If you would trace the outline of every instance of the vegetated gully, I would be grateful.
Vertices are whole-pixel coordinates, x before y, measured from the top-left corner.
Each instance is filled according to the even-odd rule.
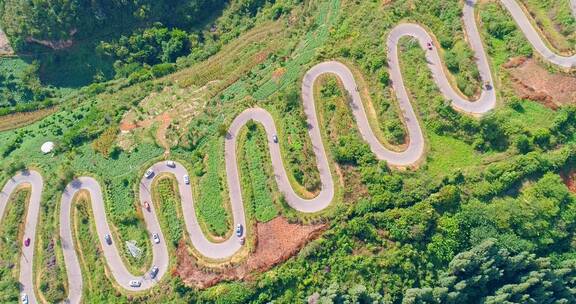
[[[242,127],[249,121],[253,120],[262,124],[266,130],[273,169],[278,188],[292,208],[305,213],[313,213],[325,209],[331,202],[334,196],[334,186],[328,161],[321,137],[313,96],[314,81],[321,75],[328,73],[337,75],[351,96],[351,107],[361,135],[379,159],[387,161],[391,166],[404,167],[417,164],[425,155],[425,142],[422,131],[403,82],[398,55],[398,45],[400,38],[408,36],[417,39],[421,47],[426,50],[426,58],[434,80],[445,98],[452,101],[453,108],[472,115],[481,115],[495,108],[496,97],[489,65],[475,20],[474,7],[476,0],[465,0],[463,20],[470,45],[475,54],[480,74],[484,84],[479,98],[473,101],[465,99],[451,86],[432,37],[420,25],[407,23],[396,26],[388,35],[387,44],[391,80],[409,136],[409,145],[404,151],[398,152],[388,150],[379,142],[369,124],[353,75],[345,65],[334,61],[320,63],[309,70],[304,76],[302,84],[302,99],[322,185],[320,193],[314,199],[302,199],[291,187],[281,156],[279,144],[273,139],[277,132],[272,116],[261,108],[247,109],[234,119],[225,138],[225,160],[234,227],[241,225],[247,229],[236,157],[236,139]],[[128,291],[143,291],[151,288],[166,274],[169,263],[169,255],[153,204],[149,205],[149,211],[142,212],[149,233],[158,233],[161,241],[153,246],[153,263],[159,270],[154,280],[148,274],[141,276],[132,275],[123,263],[117,246],[106,242],[104,235],[112,233],[107,221],[101,187],[95,179],[88,177],[80,177],[71,182],[65,189],[61,199],[60,220],[60,236],[68,280],[68,300],[72,303],[80,303],[83,285],[81,269],[74,247],[70,215],[74,195],[83,190],[89,193],[101,247],[110,272],[119,286]],[[43,183],[42,177],[37,171],[22,171],[8,181],[0,194],[0,216],[3,215],[10,196],[19,186],[26,184],[32,186],[24,234],[30,241],[28,246],[23,247],[20,262],[20,279],[22,293],[28,295],[30,303],[38,303],[33,286],[33,259],[37,223]],[[210,259],[223,260],[230,258],[243,246],[235,234],[223,242],[215,243],[208,240],[202,232],[196,216],[191,186],[182,179],[187,173],[182,164],[165,162],[158,162],[150,168],[157,175],[164,173],[172,174],[176,177],[188,234],[196,251]],[[541,39],[515,0],[501,0],[535,50],[547,61],[564,68],[576,67],[576,56],[566,57],[555,54]],[[139,188],[140,202],[152,201],[151,188],[154,177],[142,177]],[[128,283],[132,280],[140,280],[141,286],[135,287]],[[576,0],[572,0],[572,8],[576,15]]]

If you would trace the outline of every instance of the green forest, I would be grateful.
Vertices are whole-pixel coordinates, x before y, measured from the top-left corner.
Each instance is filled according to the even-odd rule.
[[[138,187],[146,169],[160,160],[177,160],[189,171],[199,226],[213,240],[221,240],[234,233],[225,166],[225,141],[234,118],[248,108],[258,107],[269,112],[275,121],[281,156],[292,187],[303,197],[313,197],[322,187],[301,96],[302,77],[313,65],[330,60],[340,61],[352,70],[374,134],[385,147],[397,152],[409,145],[406,127],[391,80],[386,42],[390,31],[400,23],[419,23],[431,36],[452,86],[462,96],[474,100],[485,88],[461,18],[465,0],[431,0],[353,1],[349,0],[185,0],[93,0],[0,0],[0,25],[16,52],[14,56],[0,58],[0,188],[24,167],[42,172],[44,182],[34,261],[37,296],[49,304],[66,300],[68,289],[58,221],[62,191],[75,177],[91,176],[100,183],[115,244],[133,239],[142,249],[142,259],[131,257],[125,247],[118,248],[128,270],[142,276],[152,263],[152,249],[138,196]],[[169,270],[153,289],[130,293],[116,284],[100,249],[94,248],[99,239],[89,199],[77,198],[73,208],[74,236],[84,277],[83,303],[576,303],[576,198],[573,181],[576,164],[576,105],[570,102],[554,107],[518,93],[509,63],[513,57],[533,61],[551,75],[574,81],[574,69],[561,69],[549,63],[536,52],[500,1],[481,1],[475,5],[478,28],[489,61],[497,97],[496,108],[479,118],[457,111],[441,93],[427,65],[427,47],[406,36],[398,45],[402,77],[425,138],[425,157],[417,166],[399,169],[377,158],[358,130],[349,95],[338,78],[327,74],[318,79],[313,90],[319,127],[335,185],[335,198],[327,209],[310,215],[290,208],[275,182],[265,129],[252,121],[240,131],[236,154],[248,224],[251,228],[280,216],[297,225],[325,224],[324,231],[287,259],[265,271],[254,271],[241,280],[229,279],[201,289],[177,274],[177,253],[188,253],[205,273],[214,274],[246,262],[246,257],[214,268],[195,251],[187,231],[175,177],[164,175],[153,184],[153,202],[170,254]],[[20,242],[30,188],[22,188],[12,196],[0,224],[0,303],[19,302],[18,249],[10,245]],[[573,54],[575,20],[567,0],[518,0],[552,51]],[[54,152],[41,154],[39,145],[49,140],[56,144]],[[255,235],[248,235],[248,254],[254,253]],[[170,117],[170,125],[162,130],[162,113]],[[36,41],[52,41],[51,47]],[[3,126],[3,119],[16,127]]]

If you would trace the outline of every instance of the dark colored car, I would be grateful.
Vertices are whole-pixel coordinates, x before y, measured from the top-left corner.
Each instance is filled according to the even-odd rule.
[[[153,266],[150,271],[150,276],[152,279],[156,278],[157,274],[158,276],[159,268],[157,266]]]
[[[31,242],[31,239],[30,238],[26,238],[24,242],[24,245],[27,247],[29,247]]]
[[[430,42],[428,42],[427,45],[428,50],[432,50],[433,48],[433,44]]]
[[[108,234],[107,233],[104,237],[107,244],[110,245],[112,244],[112,240],[110,235]]]

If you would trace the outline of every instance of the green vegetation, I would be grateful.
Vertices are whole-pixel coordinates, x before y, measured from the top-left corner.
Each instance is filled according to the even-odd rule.
[[[201,177],[198,185],[199,199],[197,203],[197,211],[199,218],[206,226],[208,232],[220,236],[224,235],[230,231],[231,224],[230,223],[231,219],[226,206],[223,204],[229,204],[229,200],[225,189],[225,181],[222,177],[224,163],[222,141],[221,139],[216,139],[208,144],[208,153],[204,159],[205,165],[205,174]]]
[[[557,299],[574,300],[575,217],[576,196],[569,191],[559,176],[568,177],[576,164],[576,108],[566,106],[556,112],[536,103],[518,98],[508,86],[510,77],[502,66],[510,57],[532,55],[532,50],[510,17],[498,3],[479,3],[480,29],[491,61],[500,103],[494,112],[479,119],[456,113],[441,96],[426,65],[423,50],[411,39],[403,39],[400,46],[403,77],[427,140],[428,157],[418,170],[395,171],[376,159],[359,134],[347,102],[347,95],[334,77],[322,77],[316,86],[317,108],[323,137],[339,193],[329,215],[307,217],[287,209],[274,183],[264,131],[256,124],[248,124],[237,145],[244,203],[251,221],[267,222],[279,214],[295,221],[326,221],[326,232],[303,248],[295,257],[248,282],[225,282],[204,290],[187,287],[170,273],[152,291],[130,296],[116,289],[112,278],[105,274],[105,261],[94,247],[98,240],[89,203],[82,199],[73,210],[82,268],[85,282],[84,301],[91,303],[109,302],[208,303],[295,303],[317,298],[318,302],[403,303],[535,301]],[[117,245],[133,239],[144,249],[144,258],[135,260],[121,246],[120,250],[131,272],[142,273],[150,266],[151,246],[141,215],[136,190],[144,170],[164,154],[154,135],[158,124],[124,134],[119,131],[120,121],[132,110],[138,119],[176,109],[167,137],[171,158],[178,159],[191,171],[197,215],[206,232],[220,237],[232,231],[224,169],[223,136],[231,120],[247,107],[260,106],[270,111],[276,120],[285,166],[296,189],[308,197],[320,190],[319,178],[300,100],[300,78],[309,67],[325,59],[340,58],[363,76],[365,89],[375,111],[371,118],[389,145],[403,144],[406,136],[397,108],[386,65],[385,37],[394,25],[409,20],[425,25],[435,35],[455,86],[468,96],[476,95],[481,87],[460,20],[461,1],[399,0],[392,2],[335,1],[231,1],[219,18],[199,29],[147,15],[140,25],[98,44],[104,60],[117,61],[112,72],[100,67],[103,77],[94,84],[72,92],[41,86],[37,98],[31,88],[39,83],[30,72],[39,67],[17,59],[7,59],[5,71],[16,74],[9,82],[16,101],[3,104],[10,111],[26,103],[42,106],[47,99],[62,106],[58,112],[26,127],[0,133],[0,187],[17,169],[30,165],[41,171],[45,181],[39,228],[36,270],[41,294],[51,303],[65,299],[64,281],[56,218],[62,188],[75,176],[88,175],[98,178],[104,192],[107,213]],[[172,179],[160,179],[154,187],[156,209],[174,262],[174,249],[186,238],[178,195]],[[3,243],[15,239],[24,204],[12,203],[2,224]],[[2,300],[17,300],[14,271],[0,267]],[[44,39],[68,39],[70,35],[62,23]],[[54,140],[58,147],[53,154],[43,155],[38,149],[45,140]],[[16,261],[14,247],[0,246],[2,261]],[[163,13],[156,8],[168,2],[151,3],[149,14]],[[546,10],[558,2],[546,1]],[[94,53],[95,43],[84,51]]]
[[[238,138],[244,148],[239,150],[239,155],[238,160],[241,167],[241,173],[244,205],[251,209],[256,220],[260,222],[267,222],[278,216],[278,210],[275,205],[275,199],[272,190],[275,184],[275,180],[270,165],[270,157],[266,152],[268,148],[264,130],[254,123],[248,124],[246,135]]]
[[[0,283],[0,301],[6,303],[11,302],[15,302],[19,300],[19,281],[18,283],[19,270],[20,248],[23,231],[21,229],[25,219],[25,212],[30,192],[28,189],[23,189],[13,193],[6,207],[5,213],[2,219],[2,225],[0,228]]]
[[[12,38],[13,47],[17,49],[24,48],[29,37],[40,40],[47,40],[56,43],[70,39],[85,39],[97,35],[103,36],[122,29],[123,25],[130,29],[139,25],[155,21],[177,22],[181,25],[193,25],[201,22],[202,12],[218,9],[223,5],[222,1],[200,0],[194,0],[182,2],[166,1],[120,1],[85,3],[81,1],[73,1],[58,3],[52,3],[46,0],[30,3],[26,1],[0,1],[0,18],[2,27],[8,36]]]
[[[570,6],[570,0],[546,0],[542,1],[534,0],[521,0],[534,19],[534,24],[539,27],[552,46],[560,51],[570,53],[574,52],[574,46],[576,42],[576,19],[572,13]]]
[[[169,237],[169,239],[175,248],[184,237],[183,232],[183,223],[179,214],[181,214],[180,199],[177,194],[177,187],[174,179],[170,177],[164,177],[157,181],[154,187],[155,194],[154,198],[158,200],[154,202],[156,206],[159,206],[159,214],[163,217],[162,221],[167,229],[163,229]]]

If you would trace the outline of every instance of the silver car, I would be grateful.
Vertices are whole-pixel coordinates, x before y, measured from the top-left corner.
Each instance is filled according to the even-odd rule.
[[[160,239],[158,234],[156,233],[154,233],[152,237],[155,244],[159,244],[160,243]]]
[[[190,184],[190,180],[188,175],[184,175],[183,178],[185,184],[188,185]]]
[[[141,285],[141,281],[137,280],[130,280],[129,282],[129,286],[132,287],[140,287]]]
[[[167,166],[173,168],[177,167],[176,166],[176,163],[173,161],[167,161]]]
[[[21,303],[24,304],[28,304],[29,302],[28,295],[25,293],[24,292],[21,296]]]
[[[238,224],[236,228],[236,235],[239,237],[241,237],[243,233],[243,228],[242,224]]]
[[[148,169],[145,173],[145,177],[148,178],[152,177],[154,173],[155,172],[151,169]]]

